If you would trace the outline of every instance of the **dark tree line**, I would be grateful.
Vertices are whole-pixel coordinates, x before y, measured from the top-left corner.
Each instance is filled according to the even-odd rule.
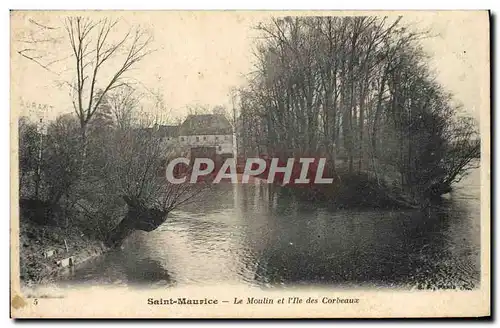
[[[66,227],[76,227],[95,238],[105,241],[110,246],[117,246],[134,230],[152,231],[165,221],[169,212],[192,199],[202,191],[204,185],[173,185],[166,180],[164,172],[159,172],[171,156],[175,156],[171,149],[165,149],[163,142],[153,127],[162,122],[142,112],[142,101],[146,97],[135,88],[131,78],[126,74],[153,51],[150,46],[153,37],[137,26],[125,30],[117,28],[120,21],[107,19],[94,20],[87,17],[70,17],[62,18],[60,25],[41,24],[32,19],[27,21],[26,31],[19,31],[15,46],[18,54],[58,76],[63,76],[55,71],[58,64],[65,63],[63,70],[70,78],[58,82],[68,88],[75,113],[63,115],[51,122],[31,122],[26,117],[19,120],[19,156],[21,208],[21,219],[30,218],[42,224],[53,224]],[[150,111],[166,111],[161,95],[149,90],[153,94],[155,106]]]
[[[463,176],[480,153],[479,139],[475,124],[471,119],[458,116],[450,95],[437,83],[428,66],[428,59],[420,44],[420,39],[428,35],[406,28],[401,22],[401,18],[393,19],[377,17],[286,17],[274,19],[257,27],[260,32],[255,51],[256,69],[249,77],[247,86],[240,89],[239,150],[247,156],[265,153],[282,157],[320,155],[328,158],[330,173],[334,175],[366,173],[381,183],[387,182],[414,196],[440,194],[448,191],[452,183]]]
[[[65,114],[48,123],[46,129],[40,129],[39,122],[31,122],[26,118],[20,119],[19,132],[19,154],[21,215],[42,224],[79,229],[91,237],[107,242],[111,246],[117,246],[134,230],[153,231],[166,220],[169,212],[182,205],[194,200],[208,186],[204,184],[171,184],[165,177],[165,163],[170,159],[180,155],[174,149],[166,146],[163,139],[159,137],[155,125],[156,121],[146,121],[135,107],[134,112],[127,124],[123,122],[119,123],[104,114],[95,115],[87,128],[84,153],[79,122],[75,114]]]

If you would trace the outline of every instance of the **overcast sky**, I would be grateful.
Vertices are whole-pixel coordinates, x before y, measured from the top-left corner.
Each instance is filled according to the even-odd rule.
[[[221,105],[230,106],[229,89],[244,84],[244,75],[252,70],[252,48],[256,31],[252,29],[258,22],[269,18],[273,12],[182,12],[144,11],[139,12],[101,12],[95,17],[108,16],[121,19],[120,27],[112,31],[116,37],[122,35],[128,25],[140,25],[152,32],[154,37],[152,46],[158,50],[149,56],[128,74],[143,85],[160,92],[174,116],[186,115],[186,107],[198,104],[213,106]],[[487,104],[483,103],[489,71],[487,62],[489,50],[487,12],[399,12],[404,16],[403,21],[421,29],[429,29],[436,37],[423,41],[424,49],[433,57],[432,66],[442,84],[455,95],[456,100],[463,103],[468,113],[479,119],[479,109]],[[56,75],[23,58],[14,51],[21,46],[16,40],[20,31],[26,31],[30,17],[51,27],[59,27],[67,12],[17,12],[12,15],[12,60],[11,73],[13,105],[22,97],[26,101],[33,101],[54,106],[54,110],[46,115],[50,119],[61,113],[72,111],[70,96],[65,88],[58,87],[56,81],[67,75]],[[53,69],[68,72],[68,61]],[[293,12],[277,12],[273,15],[293,15]],[[60,48],[52,46],[50,50],[66,49],[61,44]],[[317,12],[322,15],[327,13]]]

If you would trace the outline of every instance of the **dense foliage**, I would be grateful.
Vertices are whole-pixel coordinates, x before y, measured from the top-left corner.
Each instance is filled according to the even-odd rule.
[[[434,79],[427,64],[428,60],[418,41],[427,34],[411,31],[402,25],[399,18],[395,20],[376,17],[288,17],[273,19],[270,23],[258,25],[261,36],[256,47],[256,70],[250,75],[247,86],[240,90],[239,150],[247,156],[265,153],[283,158],[301,156],[324,156],[329,160],[331,175],[368,174],[380,184],[389,184],[415,198],[441,194],[449,191],[451,184],[462,176],[480,153],[479,136],[471,119],[458,116],[458,108],[452,104],[451,96]]]

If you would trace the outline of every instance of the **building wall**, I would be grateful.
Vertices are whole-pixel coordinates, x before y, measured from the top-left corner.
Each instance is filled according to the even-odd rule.
[[[165,137],[163,138],[162,139],[162,144],[168,146],[172,146],[170,145],[177,146],[178,146],[179,142],[179,138],[177,137]]]
[[[217,155],[231,155],[232,158],[235,151],[234,146],[234,135],[189,135],[191,136],[167,137],[162,138],[162,147],[166,152],[175,151],[177,154],[186,155],[190,153],[190,149],[196,147],[215,147]]]
[[[190,135],[188,136],[182,136],[178,137],[178,142],[180,145],[180,147],[185,147],[189,148],[194,147],[216,147],[216,154],[233,154],[233,135]]]

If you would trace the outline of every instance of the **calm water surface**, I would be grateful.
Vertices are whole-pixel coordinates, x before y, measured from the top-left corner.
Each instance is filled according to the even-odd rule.
[[[317,204],[299,203],[275,193],[270,193],[265,185],[221,185],[199,202],[172,213],[166,223],[154,232],[136,232],[126,241],[123,248],[78,266],[72,274],[61,281],[61,285],[86,284],[105,284],[135,286],[148,285],[166,286],[230,283],[269,287],[323,284],[340,287],[462,288],[467,289],[479,287],[480,271],[480,182],[479,170],[475,170],[459,184],[440,206],[425,211],[331,210]]]

